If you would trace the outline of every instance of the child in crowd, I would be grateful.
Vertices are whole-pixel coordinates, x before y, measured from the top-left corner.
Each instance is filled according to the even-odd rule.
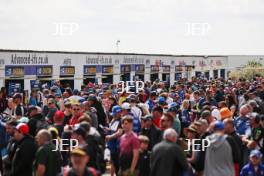
[[[140,151],[138,163],[137,170],[139,171],[139,175],[137,176],[149,176],[150,172],[150,151],[148,151],[149,139],[147,136],[141,135],[137,138],[139,138],[140,144]]]

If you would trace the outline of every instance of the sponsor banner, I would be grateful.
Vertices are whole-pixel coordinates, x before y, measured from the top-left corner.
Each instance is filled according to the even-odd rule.
[[[13,67],[9,66],[11,67],[6,67],[5,70],[5,76],[16,77],[23,77],[25,75],[24,68],[25,67],[19,67],[21,66],[17,67]]]
[[[151,72],[159,72],[159,66],[157,65],[151,65]]]
[[[53,72],[53,67],[51,66],[38,66],[37,68],[36,75],[39,76],[52,76]]]
[[[63,76],[69,76],[70,74],[70,76],[75,74],[75,67],[73,66],[61,66],[60,69],[60,75]]]
[[[122,73],[130,73],[131,71],[131,65],[120,65],[121,74]]]
[[[95,75],[96,74],[97,66],[95,65],[92,66],[90,65],[88,66],[84,66],[84,75]]]

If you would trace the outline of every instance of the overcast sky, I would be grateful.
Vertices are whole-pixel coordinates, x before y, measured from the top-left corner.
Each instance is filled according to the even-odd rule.
[[[264,1],[262,0],[0,0],[0,48],[5,49],[61,50],[66,51],[107,52],[117,52],[117,40],[121,40],[118,44],[118,52],[170,54],[264,54]]]

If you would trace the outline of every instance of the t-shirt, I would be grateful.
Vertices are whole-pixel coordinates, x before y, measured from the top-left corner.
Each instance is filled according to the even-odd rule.
[[[264,144],[263,146],[264,142],[264,128],[260,127],[255,127],[257,128],[253,128],[252,131],[252,136],[253,140],[257,143],[257,149],[262,150],[260,151],[264,152]]]
[[[45,165],[46,168],[45,173],[44,175],[47,176],[55,175],[59,173],[60,172],[61,162],[61,156],[59,153],[59,151],[51,151],[56,149],[54,145],[50,143],[48,144],[46,144],[40,147],[39,148],[36,154],[35,160],[34,163],[34,175],[36,175],[36,171],[39,164],[41,164]]]
[[[174,130],[179,134],[181,133],[181,123],[179,119],[177,118],[179,117],[176,117],[173,122],[173,126],[172,124]]]
[[[139,140],[137,136],[134,132],[132,132],[128,134],[123,134],[120,139],[120,166],[122,170],[126,170],[126,169],[130,168],[133,157],[133,150],[138,149],[139,149],[140,144]]]

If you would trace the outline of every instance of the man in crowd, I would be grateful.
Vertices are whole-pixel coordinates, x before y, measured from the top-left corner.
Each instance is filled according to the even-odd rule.
[[[143,135],[147,136],[149,138],[149,142],[148,149],[151,150],[152,150],[153,146],[160,142],[162,138],[162,134],[160,129],[155,126],[153,122],[153,118],[152,115],[147,115],[143,117],[142,118],[142,126],[140,134]]]
[[[226,175],[235,176],[236,170],[237,172],[239,171],[234,169],[236,168],[237,169],[238,160],[237,146],[236,148],[232,148],[235,144],[234,142],[230,142],[231,140],[232,139],[228,139],[226,135],[224,135],[224,123],[222,121],[218,121],[214,122],[214,133],[207,138],[210,142],[209,146],[206,150],[204,175],[207,176],[212,176],[210,175],[219,176]]]
[[[163,141],[154,146],[151,156],[151,176],[162,176],[160,175],[173,176],[180,175],[189,169],[187,161],[185,156],[183,152],[180,147],[176,144],[177,138],[178,135],[174,129],[170,128],[168,128],[168,129],[164,131],[163,137]]]
[[[247,176],[251,175],[258,176],[264,176],[264,166],[262,163],[261,165],[261,160],[262,156],[261,152],[257,150],[252,150],[250,154],[249,160],[251,161],[243,167],[240,173],[240,176]]]
[[[33,161],[35,157],[36,147],[34,139],[30,136],[29,135],[29,129],[28,125],[24,123],[21,123],[17,125],[15,130],[14,133],[14,138],[17,142],[17,146],[12,162],[12,175],[17,176],[15,175],[24,176],[31,176],[32,174],[32,167]]]
[[[129,176],[131,174],[135,174],[136,170],[136,168],[139,156],[139,146],[140,144],[137,135],[132,131],[133,127],[133,120],[131,116],[124,116],[122,119],[122,127],[124,131],[124,134],[121,136],[120,141],[120,156],[119,160],[120,164],[120,174],[125,176]]]
[[[163,114],[163,108],[160,106],[155,106],[153,109],[152,114],[153,118],[153,122],[156,127],[159,128],[160,128],[160,121]]]
[[[29,133],[31,136],[35,136],[38,131],[43,128],[46,128],[47,127],[47,123],[41,113],[41,109],[39,107],[35,106],[31,106],[30,108],[29,106],[28,113],[29,120],[28,125],[30,130]]]
[[[56,175],[60,173],[61,171],[62,158],[58,149],[55,148],[58,147],[54,145],[51,140],[52,139],[51,135],[48,130],[42,129],[37,133],[36,138],[37,143],[39,147],[36,153],[35,162],[34,160],[33,169],[34,175],[39,176],[45,176]]]
[[[15,118],[18,119],[20,119],[23,115],[24,117],[25,111],[25,110],[23,106],[22,105],[22,95],[20,93],[16,93],[13,97],[13,101],[15,105]]]
[[[222,122],[224,122],[225,135],[226,134],[234,139],[235,142],[238,147],[238,152],[239,156],[242,156],[243,152],[243,143],[241,139],[236,132],[234,126],[234,120],[232,119],[226,119]],[[241,160],[239,162],[239,169],[241,169],[243,164],[243,158],[241,158]]]
[[[89,162],[89,156],[84,149],[80,148],[76,148],[71,151],[70,159],[72,164],[73,165],[69,168],[66,168],[64,171],[64,172],[63,176],[97,176],[96,170],[95,169],[91,167],[87,167],[87,163]]]

